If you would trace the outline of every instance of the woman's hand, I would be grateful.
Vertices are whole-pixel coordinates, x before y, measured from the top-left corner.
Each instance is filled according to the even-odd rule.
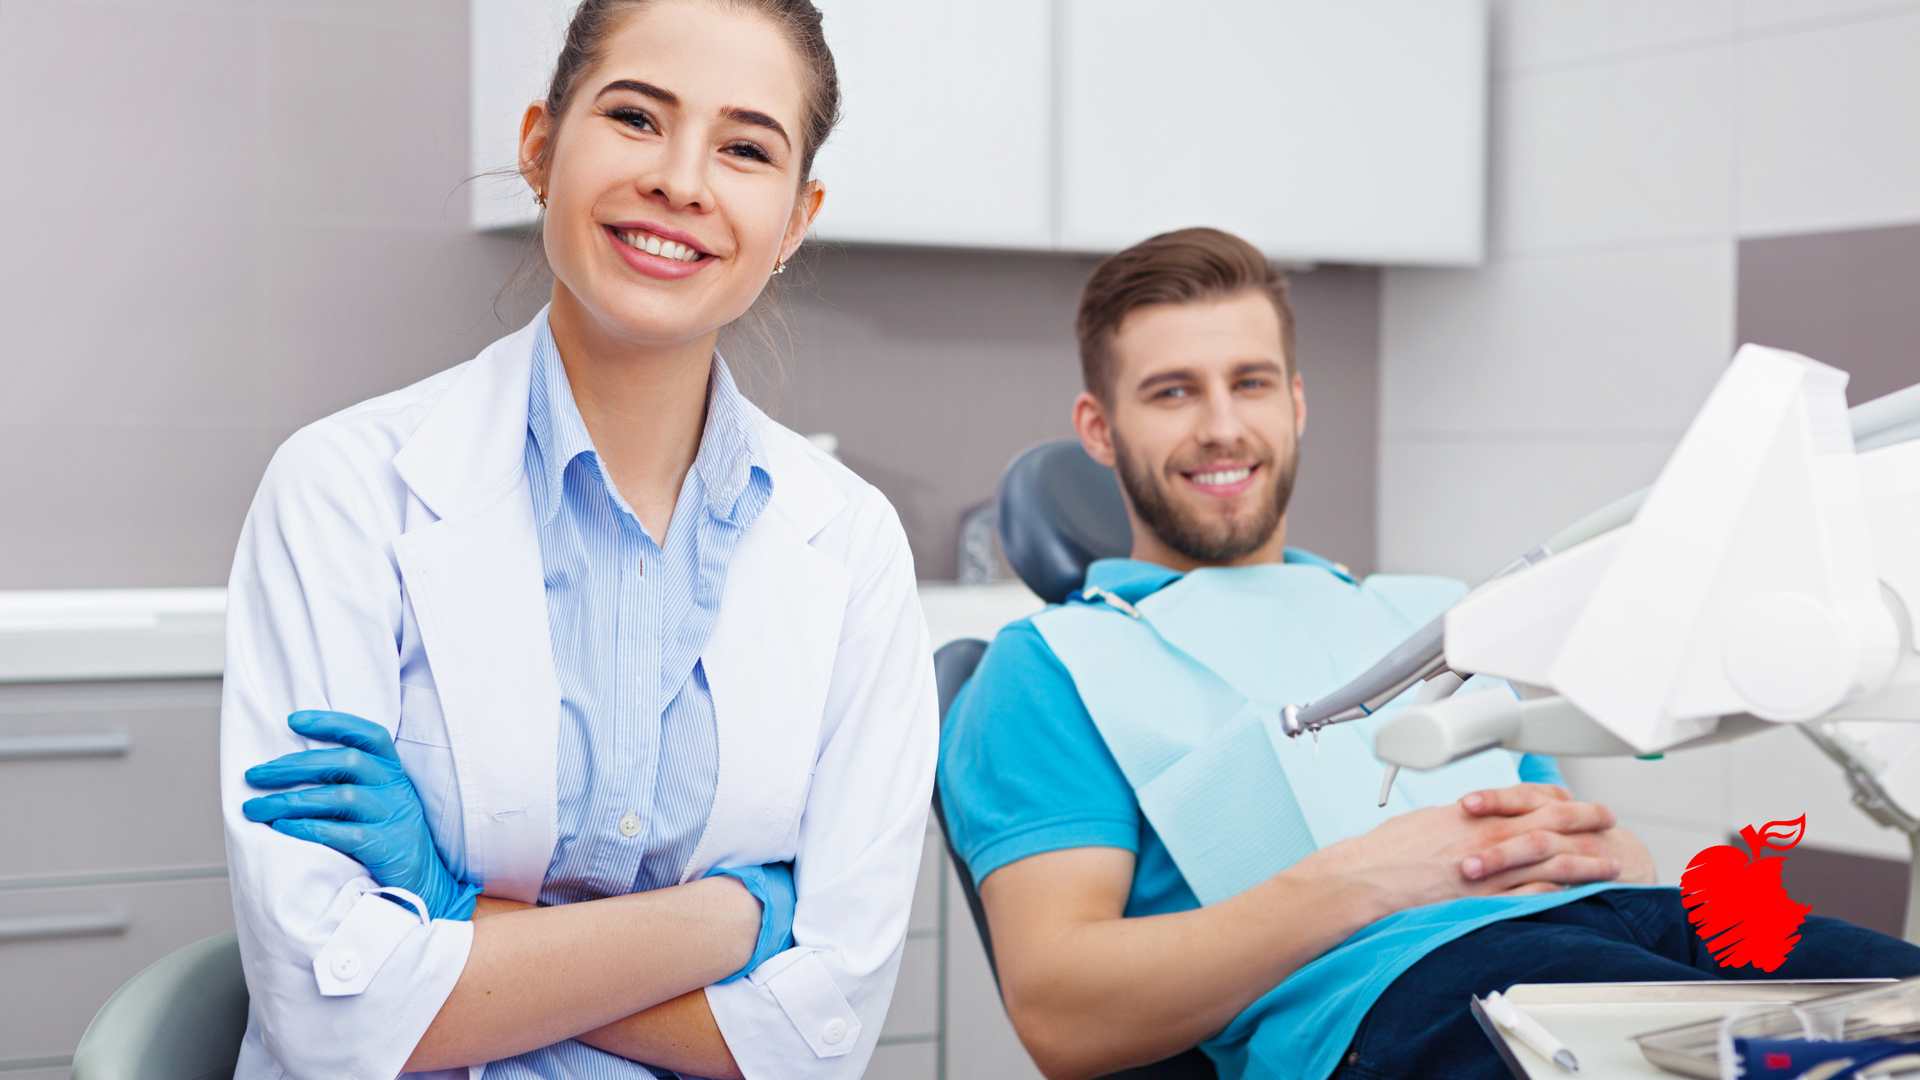
[[[288,717],[289,728],[306,737],[341,744],[340,748],[300,751],[251,768],[244,776],[251,786],[268,789],[310,784],[322,786],[254,798],[241,808],[248,820],[269,824],[283,834],[321,844],[360,862],[380,885],[401,888],[418,895],[433,918],[468,919],[480,887],[456,880],[440,859],[417,794],[401,763],[387,730],[369,721],[342,712],[302,711]]]

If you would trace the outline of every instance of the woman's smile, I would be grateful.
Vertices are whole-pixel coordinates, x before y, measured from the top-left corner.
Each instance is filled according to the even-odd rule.
[[[698,246],[687,234],[649,223],[623,223],[601,226],[614,251],[629,267],[642,274],[656,279],[677,280],[689,277],[718,261],[716,256]]]

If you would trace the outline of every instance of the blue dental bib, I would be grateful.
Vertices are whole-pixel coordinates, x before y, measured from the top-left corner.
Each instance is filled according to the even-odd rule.
[[[1493,750],[1428,772],[1401,771],[1384,808],[1377,804],[1384,767],[1373,754],[1372,736],[1380,715],[1326,729],[1317,737],[1289,738],[1280,727],[1280,707],[1313,701],[1356,675],[1465,593],[1460,583],[1440,578],[1376,575],[1357,585],[1315,565],[1296,563],[1196,570],[1141,601],[1131,613],[1119,605],[1072,604],[1038,614],[1032,623],[1068,671],[1097,727],[1186,881],[1203,904],[1218,903],[1282,871],[1316,849],[1368,831],[1391,816],[1419,807],[1448,803],[1473,790],[1519,784],[1516,754]]]

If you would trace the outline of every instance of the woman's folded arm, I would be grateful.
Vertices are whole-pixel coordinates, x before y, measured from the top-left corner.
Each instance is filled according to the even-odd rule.
[[[622,1055],[671,1067],[673,1055],[691,1067],[709,1068],[726,1053],[724,1042],[710,1043],[719,1035],[702,998],[690,1004],[674,1001],[738,971],[751,957],[760,926],[760,905],[738,881],[710,877],[675,887],[533,910],[482,897],[475,914],[472,949],[457,983],[406,1064],[407,1072],[445,1069],[498,1060],[592,1032],[589,1043]]]

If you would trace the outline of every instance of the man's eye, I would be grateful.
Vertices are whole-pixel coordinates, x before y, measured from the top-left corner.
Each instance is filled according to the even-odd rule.
[[[772,159],[765,149],[750,142],[738,142],[726,146],[723,152],[746,159],[771,164]]]
[[[1170,387],[1162,390],[1154,395],[1155,399],[1167,399],[1182,398],[1190,396],[1190,390],[1185,387]]]
[[[653,117],[644,110],[629,106],[623,106],[608,110],[607,115],[612,119],[641,131],[650,132],[658,131]]]

